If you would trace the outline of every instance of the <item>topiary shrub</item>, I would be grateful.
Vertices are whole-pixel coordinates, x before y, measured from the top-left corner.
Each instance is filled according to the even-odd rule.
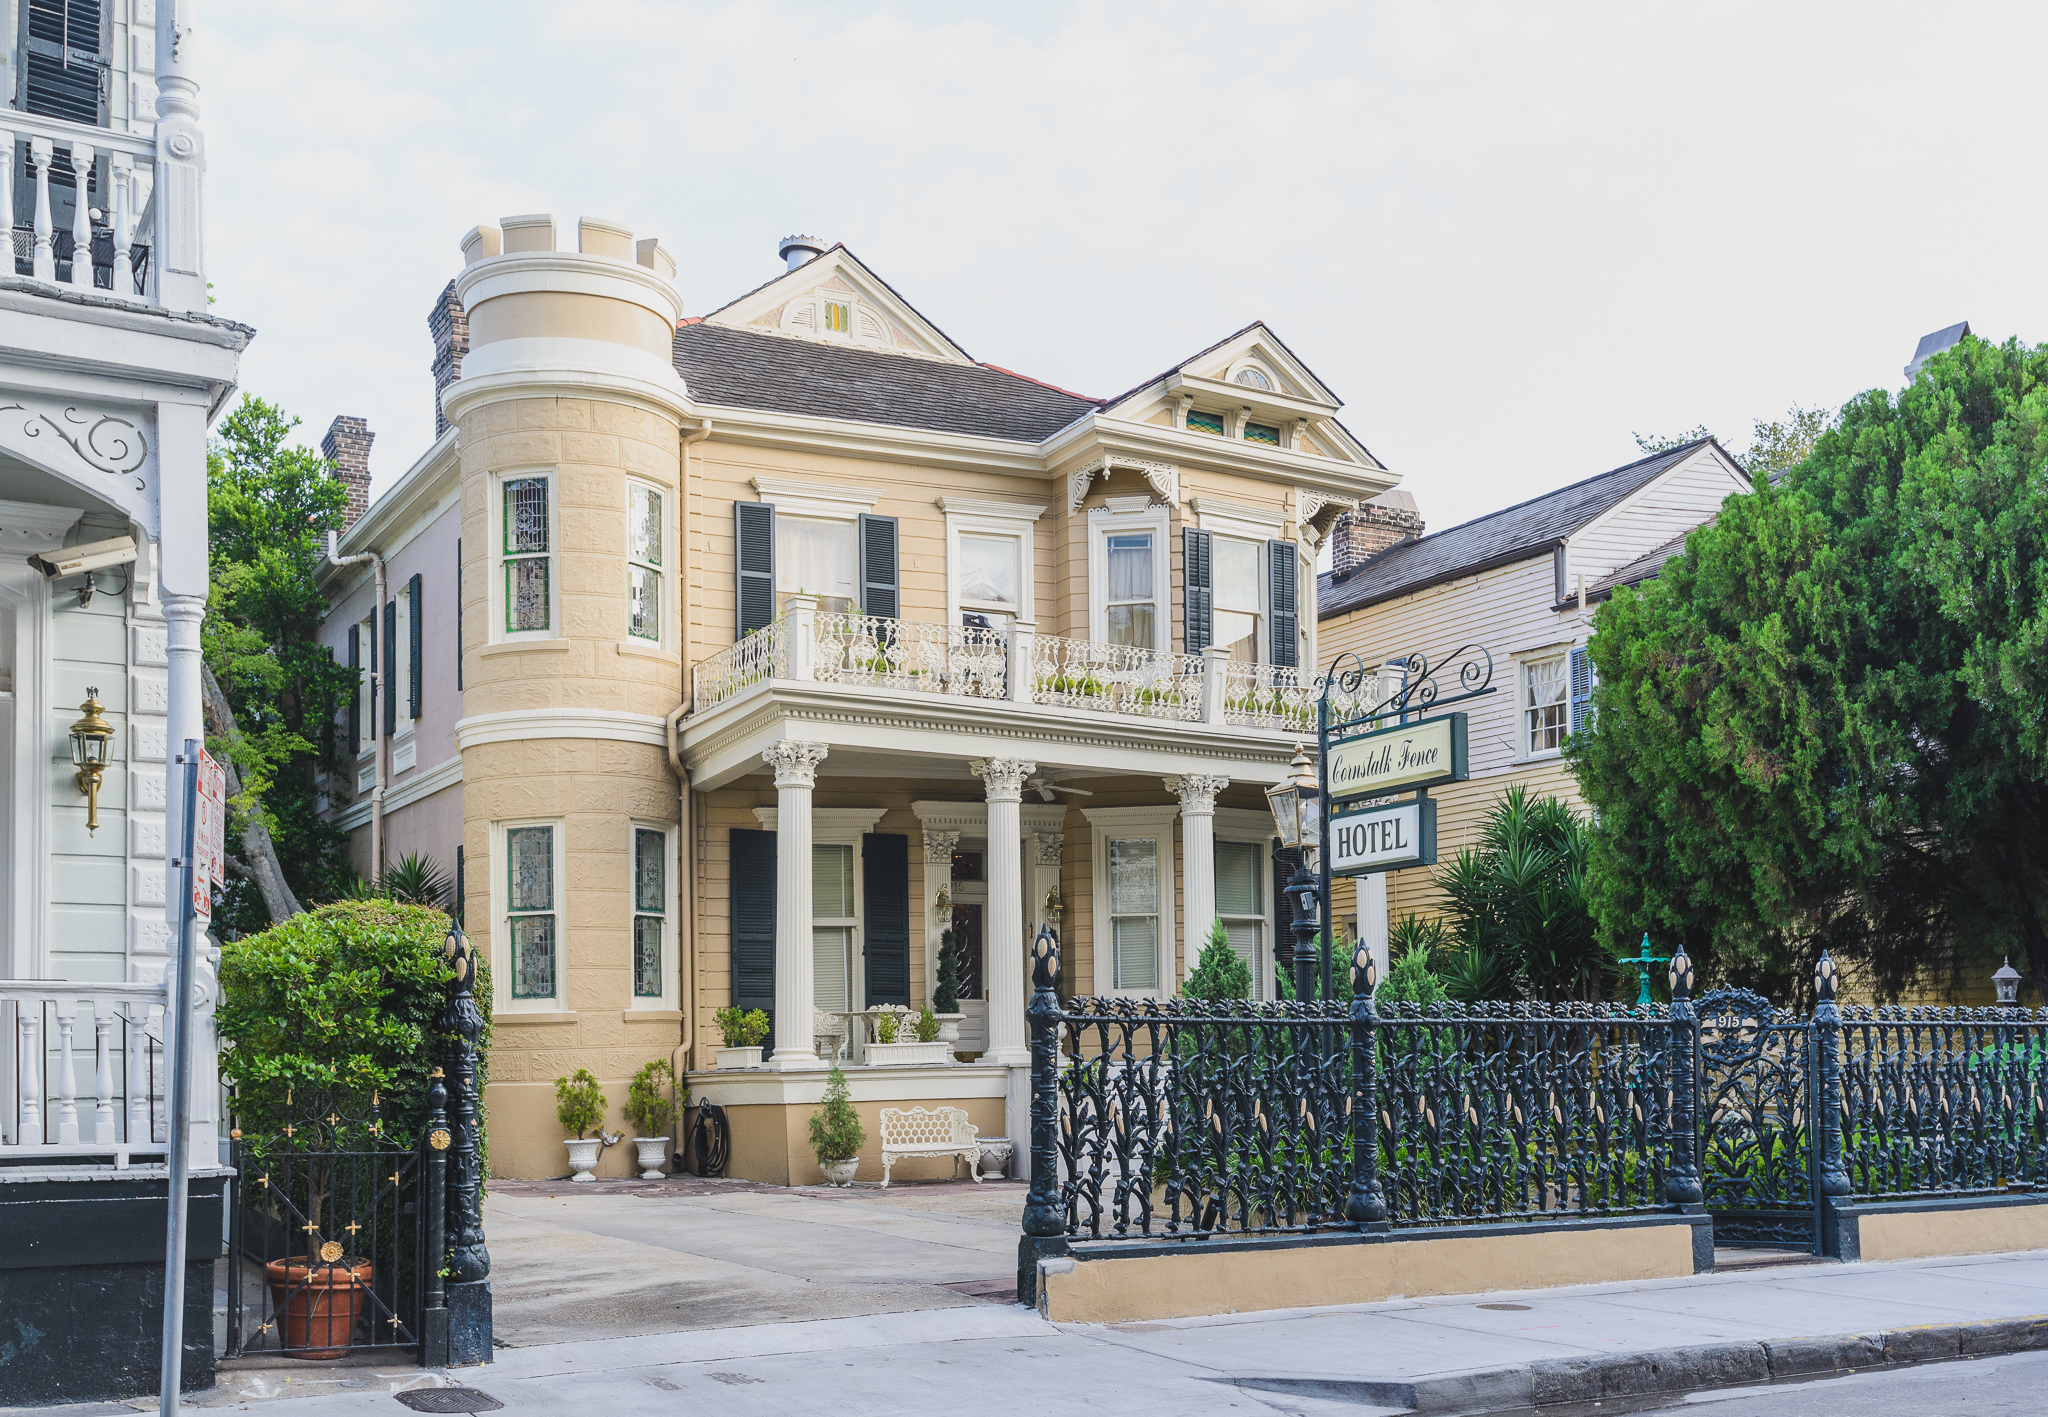
[[[839,1066],[833,1065],[828,1078],[828,1085],[820,1106],[812,1115],[809,1122],[809,1140],[820,1166],[857,1157],[865,1143],[867,1136],[851,1101],[847,1082]]]
[[[442,1041],[433,1028],[454,973],[442,955],[449,919],[441,910],[380,900],[335,902],[222,946],[217,1026],[223,1047],[220,1071],[234,1089],[233,1116],[246,1142],[270,1148],[332,1146],[332,1130],[366,1129],[374,1108],[379,1145],[402,1147],[418,1139],[431,1072],[442,1060]],[[488,1017],[489,989],[480,976],[476,1000]]]
[[[624,1114],[634,1127],[636,1136],[650,1137],[666,1135],[677,1106],[688,1107],[688,1087],[682,1087],[680,1096],[672,1100],[671,1093],[677,1083],[671,1063],[665,1058],[656,1058],[643,1065],[631,1081]]]
[[[606,1100],[598,1081],[587,1069],[577,1069],[572,1075],[556,1079],[558,1121],[566,1132],[582,1140],[592,1128],[600,1126],[604,1116]]]
[[[714,1022],[720,1031],[725,1048],[739,1048],[759,1046],[766,1038],[770,1030],[771,1022],[766,1012],[761,1010],[743,1010],[737,1006],[729,1005],[714,1011]]]
[[[1185,997],[1213,1001],[1250,998],[1253,989],[1250,965],[1230,946],[1226,926],[1219,918],[1214,924],[1181,991]]]
[[[942,932],[939,951],[937,981],[933,992],[932,1007],[936,1013],[947,1014],[958,1013],[959,964],[953,930],[949,928]]]

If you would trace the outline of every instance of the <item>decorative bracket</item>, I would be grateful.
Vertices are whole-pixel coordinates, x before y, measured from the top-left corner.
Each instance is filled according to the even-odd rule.
[[[1116,469],[1126,469],[1138,472],[1145,478],[1156,498],[1177,509],[1180,504],[1180,473],[1176,465],[1129,457],[1120,454],[1106,453],[1100,458],[1082,467],[1070,475],[1068,489],[1069,513],[1077,512],[1085,499],[1090,485],[1096,477],[1106,478]]]
[[[1308,488],[1297,486],[1295,490],[1297,525],[1301,528],[1303,537],[1313,545],[1318,544],[1329,532],[1337,517],[1357,506],[1356,501],[1339,498],[1327,493]],[[1324,513],[1331,514],[1325,519]]]

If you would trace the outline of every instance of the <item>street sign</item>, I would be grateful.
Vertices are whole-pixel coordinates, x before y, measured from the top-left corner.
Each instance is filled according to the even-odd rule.
[[[1426,798],[1333,815],[1328,825],[1330,871],[1336,876],[1364,876],[1417,865],[1436,864],[1436,802]]]
[[[224,846],[226,815],[225,770],[203,750],[199,754],[194,814],[192,893],[194,914],[201,918],[210,918],[212,886],[224,883]]]
[[[1326,759],[1327,791],[1334,802],[1466,780],[1469,775],[1467,715],[1457,712],[1331,742]]]

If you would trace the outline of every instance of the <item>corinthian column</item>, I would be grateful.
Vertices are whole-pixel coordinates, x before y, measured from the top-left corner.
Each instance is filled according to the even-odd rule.
[[[763,761],[773,769],[778,796],[774,1053],[768,1065],[786,1071],[827,1066],[817,1056],[813,1026],[814,990],[812,848],[812,798],[818,764],[829,754],[824,744],[784,741],[763,752]]]
[[[1164,786],[1179,797],[1182,828],[1183,953],[1182,978],[1192,971],[1217,916],[1214,873],[1214,814],[1216,794],[1230,782],[1225,776],[1191,775],[1164,779]],[[1178,993],[1178,981],[1169,981],[1162,993]]]
[[[1036,770],[1036,763],[1020,760],[985,760],[969,765],[985,783],[988,817],[986,868],[988,887],[985,968],[989,1002],[989,1061],[1014,1066],[1029,1066],[1029,1054],[1025,1016],[1020,803],[1023,784]]]

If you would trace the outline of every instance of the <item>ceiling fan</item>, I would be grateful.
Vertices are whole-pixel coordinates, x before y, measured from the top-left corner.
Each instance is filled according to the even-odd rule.
[[[1070,787],[1051,782],[1042,776],[1030,778],[1027,782],[1027,786],[1036,789],[1045,803],[1055,802],[1054,793],[1065,793],[1082,796],[1093,796],[1093,791]]]

